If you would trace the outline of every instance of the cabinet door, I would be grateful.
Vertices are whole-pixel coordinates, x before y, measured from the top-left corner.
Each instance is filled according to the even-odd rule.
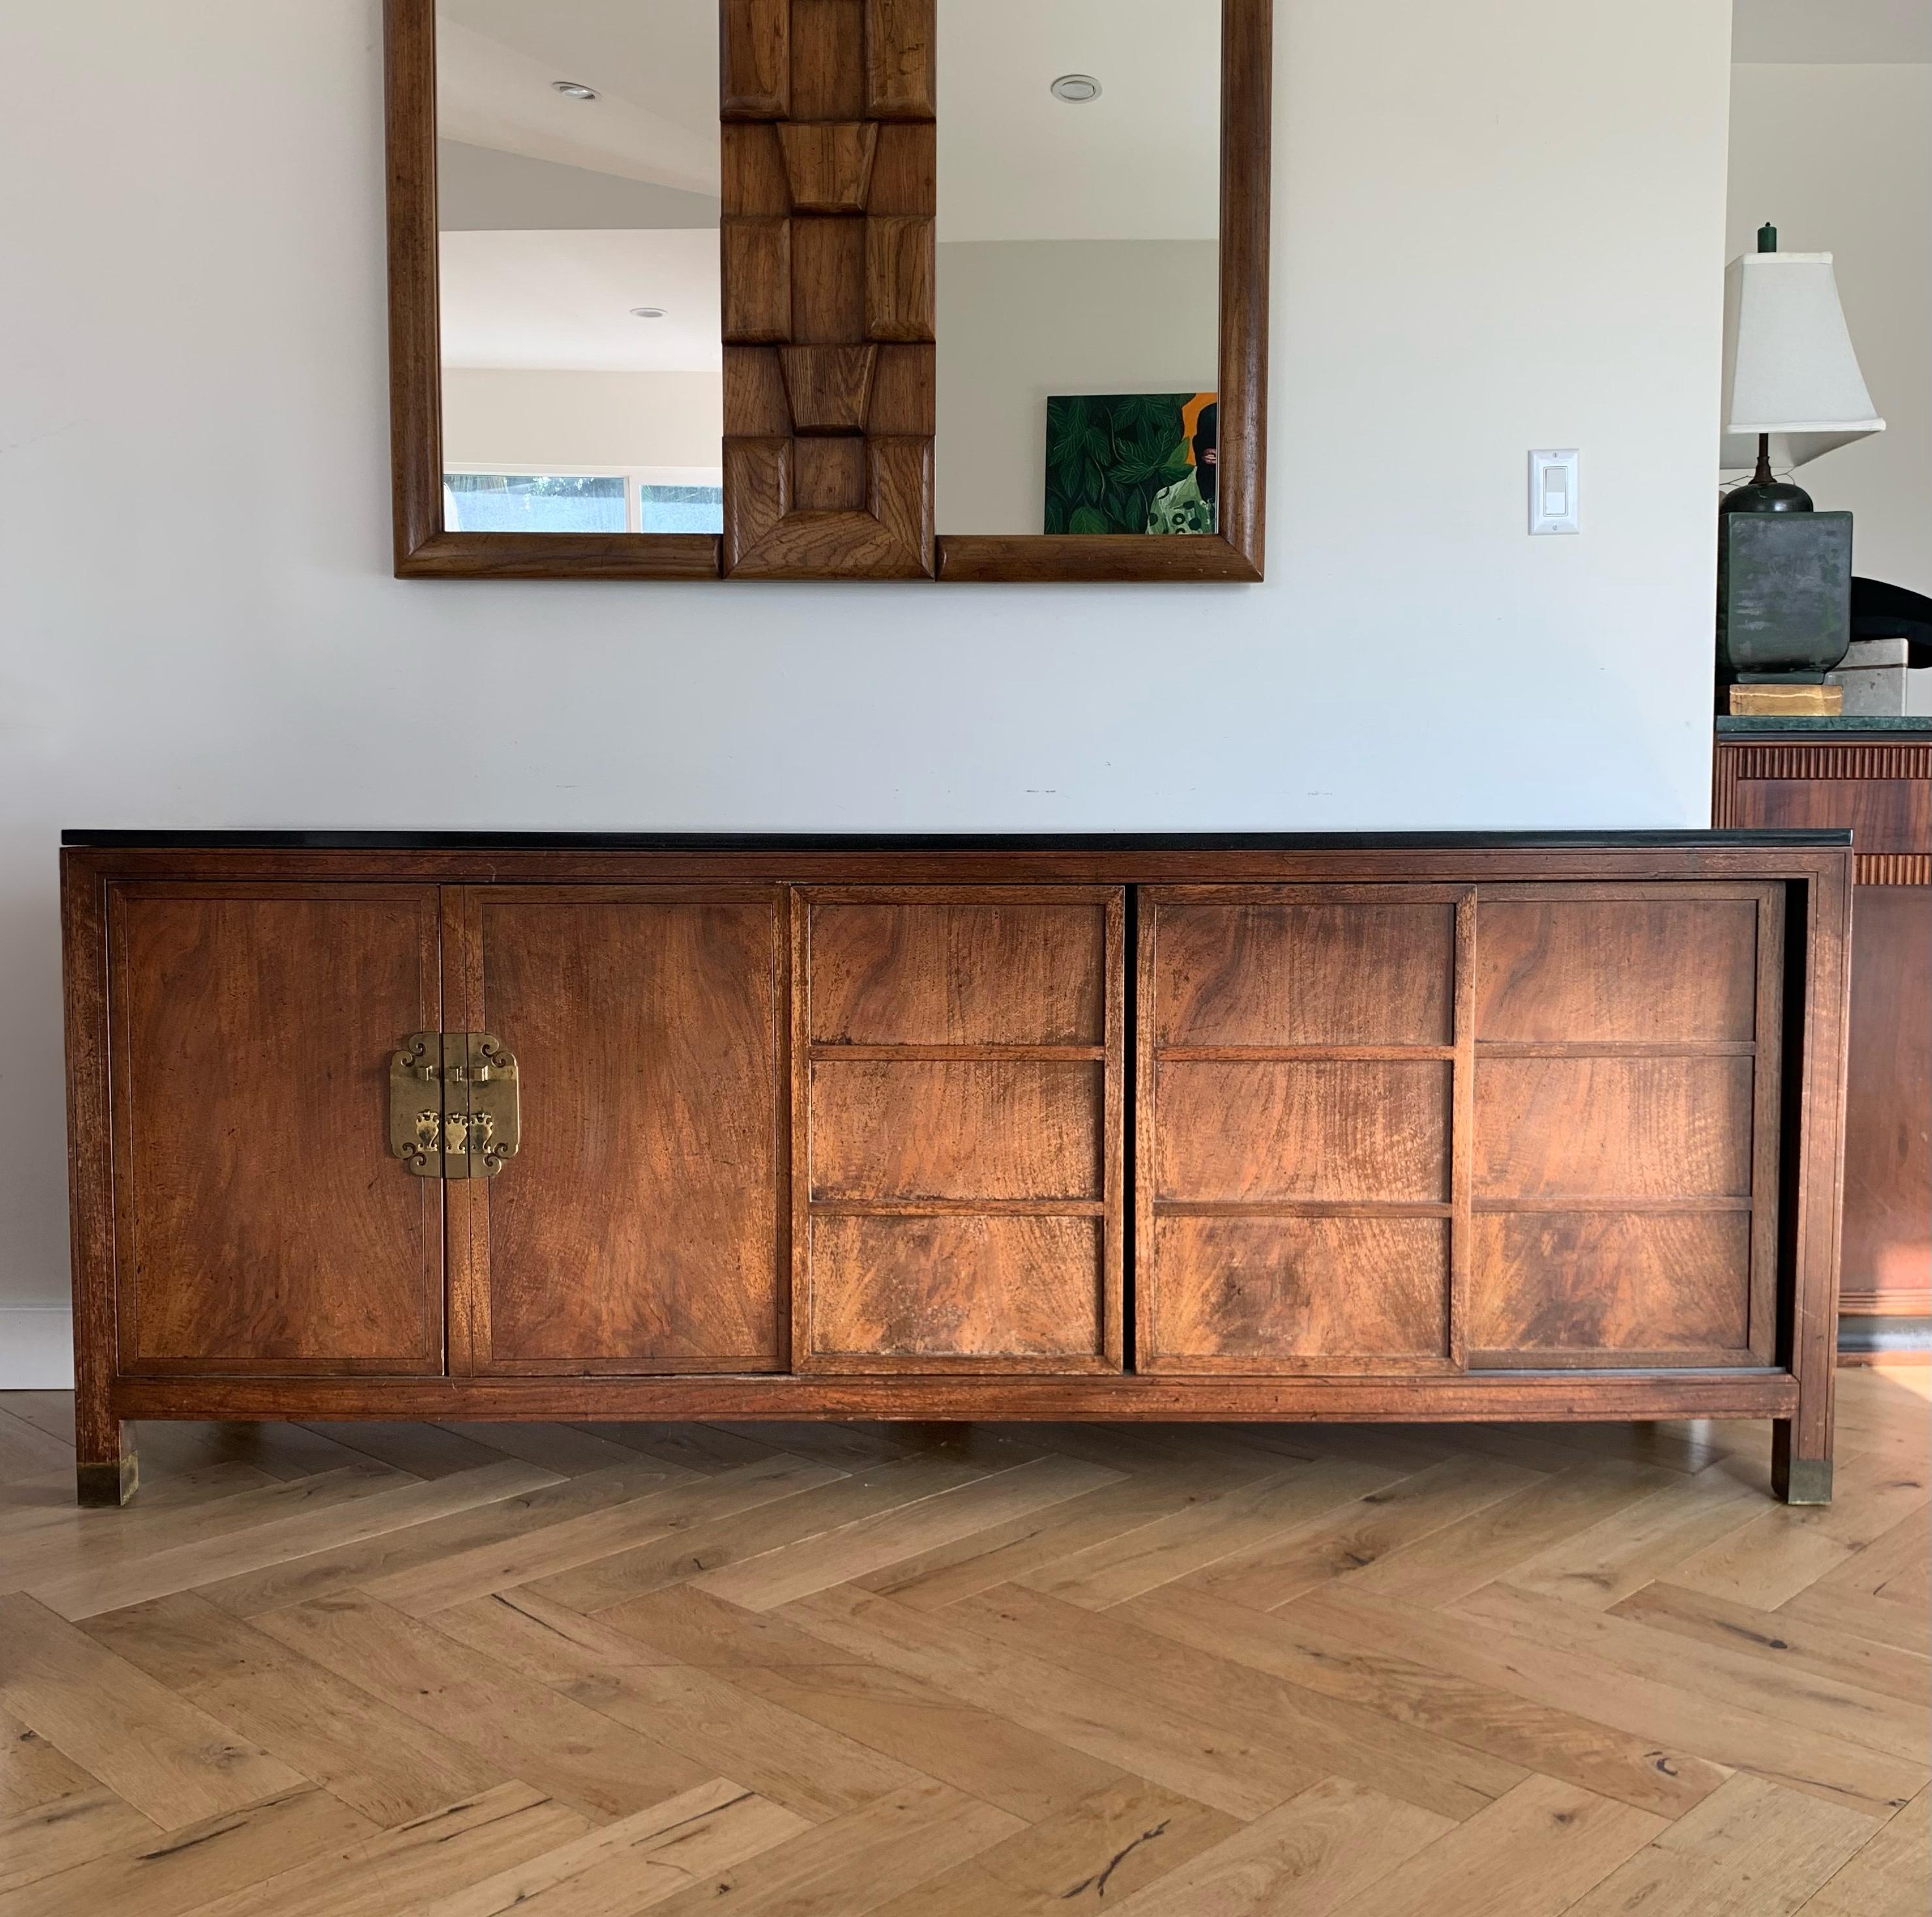
[[[794,1353],[800,1370],[1095,1372],[1121,1364],[1122,895],[1114,888],[991,888],[802,891],[794,902]]]
[[[1137,1185],[1137,1366],[1148,1372],[1444,1370],[1451,1360],[1451,1262],[1460,1247],[1454,1216],[1461,1188],[1454,1115],[1471,907],[1466,890],[1418,886],[1157,887],[1142,894]]]
[[[1510,1366],[1770,1364],[1775,1344],[1781,892],[1774,886],[1687,884],[1483,886],[1476,936],[1474,1227],[1467,1331],[1471,1364]]]
[[[127,883],[110,888],[109,912],[118,1343],[122,1372],[283,1374],[437,1372],[443,1366],[441,1185],[410,1175],[388,1153],[388,1060],[406,1034],[440,1025],[438,898],[435,887],[372,885],[250,886]]]
[[[782,1124],[780,894],[774,886],[573,888],[508,886],[470,890],[464,903],[466,1025],[499,1038],[519,1064],[521,1139],[518,1153],[496,1178],[450,1184],[453,1366],[497,1372],[657,1372],[774,1370],[785,1363],[778,1232]]]

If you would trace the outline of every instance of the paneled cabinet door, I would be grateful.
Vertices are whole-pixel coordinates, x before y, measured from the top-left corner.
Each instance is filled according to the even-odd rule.
[[[782,1162],[781,892],[775,886],[503,886],[470,888],[464,895],[460,997],[468,1029],[492,1034],[517,1058],[520,1090],[520,1148],[497,1176],[449,1184],[452,1369],[482,1372],[653,1373],[774,1370],[786,1363],[778,1222]]]
[[[1776,1352],[1782,889],[1774,885],[1688,883],[1483,886],[1478,892],[1474,986],[1473,1222],[1466,1315],[1472,1366],[1769,1365]]]
[[[1776,1346],[1780,894],[1769,885],[1685,884],[1162,889],[1142,896],[1138,1112],[1138,1364],[1147,1371],[1421,1371],[1466,1367],[1768,1365]]]
[[[444,1361],[441,1186],[410,1175],[388,1152],[388,1061],[405,1035],[440,1025],[438,896],[434,886],[378,884],[256,886],[141,882],[112,885],[108,899],[116,1314],[119,1370],[129,1375],[224,1372],[261,1375],[440,1372]]]
[[[1455,1119],[1466,1077],[1467,954],[1474,908],[1468,888],[1421,886],[1154,887],[1142,893],[1137,1183],[1137,1364],[1148,1372],[1444,1370],[1454,1351],[1452,1270],[1466,1250],[1466,1167]]]
[[[1115,887],[977,887],[802,890],[794,898],[793,1206],[794,1365],[812,1371],[1087,1372],[1119,1369],[1122,1348],[1123,894]]]

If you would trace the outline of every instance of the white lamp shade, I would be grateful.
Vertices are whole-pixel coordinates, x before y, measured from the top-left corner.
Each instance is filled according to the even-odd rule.
[[[1839,301],[1830,254],[1773,253],[1747,254],[1730,262],[1726,277],[1721,467],[1746,470],[1755,464],[1757,435],[1772,434],[1774,467],[1795,467],[1846,443],[1883,430],[1860,372]]]

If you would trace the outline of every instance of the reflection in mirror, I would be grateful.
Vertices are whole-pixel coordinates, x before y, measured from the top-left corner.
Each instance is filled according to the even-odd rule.
[[[444,524],[448,531],[715,532],[722,528],[722,360],[718,281],[718,0],[437,0],[436,27]]]
[[[981,534],[1213,532],[1215,524],[1221,0],[938,0],[938,62],[940,86],[938,166],[936,524],[940,532]]]

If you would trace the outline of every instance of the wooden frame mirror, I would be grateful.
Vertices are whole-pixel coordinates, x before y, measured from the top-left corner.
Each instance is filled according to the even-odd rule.
[[[460,458],[446,462],[445,237],[440,214],[438,0],[386,0],[393,505],[398,577],[612,578],[915,578],[958,580],[1255,580],[1262,577],[1272,0],[1219,0],[1219,194],[1215,389],[1218,426],[1202,531],[946,532],[935,529],[934,441],[943,327],[934,289],[942,129],[934,58],[940,0],[719,0],[716,198],[653,184],[636,168],[617,188],[716,211],[721,397],[716,484],[709,488],[644,485],[645,494],[711,500],[718,530],[639,530],[638,467],[608,468],[610,480],[534,482],[600,489],[602,530],[486,530],[454,524],[452,485],[502,483],[460,479]],[[548,67],[497,55],[464,16],[448,34],[475,87],[515,87]],[[581,167],[524,159],[517,194]],[[709,250],[700,232],[678,234],[681,259]],[[688,230],[705,220],[666,215]]]

